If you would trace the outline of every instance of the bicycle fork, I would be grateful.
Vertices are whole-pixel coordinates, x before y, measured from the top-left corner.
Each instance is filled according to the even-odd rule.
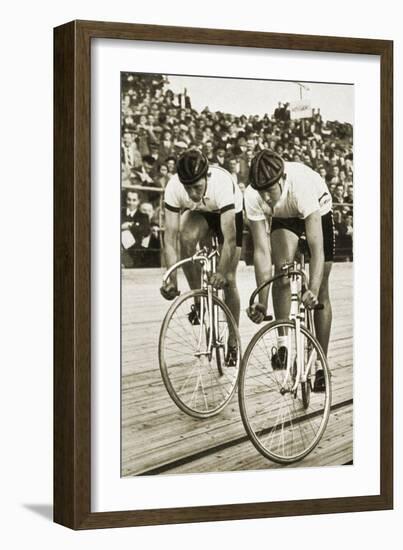
[[[291,346],[288,346],[289,352],[287,355],[287,366],[284,379],[279,392],[283,395],[286,393],[296,393],[299,383],[305,381],[305,375],[303,361],[304,354],[301,330],[301,321],[298,315],[294,318],[295,328],[295,348],[296,352],[294,361],[292,361]],[[289,381],[292,383],[292,387],[288,388]],[[289,342],[291,339],[290,334],[289,337]]]
[[[200,326],[198,344],[198,349],[199,351],[194,354],[198,357],[203,355],[207,356],[211,359],[213,345],[214,331],[215,333],[214,320],[215,322],[213,311],[214,304],[213,303],[213,290],[211,285],[208,285],[207,290],[207,299],[202,297],[200,301]],[[207,347],[204,346],[204,332],[207,331]],[[204,347],[205,351],[201,351]]]
[[[214,302],[214,296],[216,292],[213,287],[209,282],[211,274],[216,272],[216,265],[217,259],[215,255],[212,255],[211,258],[208,258],[203,265],[201,276],[201,288],[207,291],[207,298],[202,297],[200,305],[200,328],[198,344],[198,351],[195,355],[199,357],[203,355],[208,357],[210,362],[212,357],[213,349],[219,347],[224,347],[224,343],[219,340],[220,329],[219,324],[219,308]],[[203,350],[204,335],[204,331],[207,331],[205,352],[200,350]]]
[[[297,389],[300,382],[305,382],[310,369],[305,369],[304,360],[304,348],[303,335],[301,329],[301,323],[304,318],[305,312],[304,305],[299,302],[298,295],[301,291],[301,282],[298,276],[291,275],[290,285],[291,297],[290,318],[294,321],[295,335],[295,348],[296,352],[294,361],[292,363],[292,354],[290,353],[292,346],[288,346],[289,352],[287,358],[287,370],[280,391],[281,394],[290,393],[296,394]],[[291,389],[286,389],[290,379],[292,383]],[[300,303],[300,307],[297,306]]]
[[[209,276],[211,271],[214,271],[216,259],[214,255],[212,258],[204,263],[201,272],[201,288],[207,289],[207,299],[202,296],[200,303],[200,327],[198,345],[198,351],[195,355],[199,357],[203,355],[208,357],[209,360],[211,360],[215,334],[217,334],[216,329],[219,328],[215,326],[217,315],[214,315],[213,288],[209,281]],[[205,331],[208,331],[206,341],[207,339],[207,347],[203,346]],[[201,351],[204,347],[205,351]],[[205,318],[207,314],[208,319]]]

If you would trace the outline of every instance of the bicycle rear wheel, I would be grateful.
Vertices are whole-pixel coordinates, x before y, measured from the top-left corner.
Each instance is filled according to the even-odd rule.
[[[168,311],[162,324],[159,341],[159,363],[163,381],[171,398],[182,411],[193,417],[202,418],[210,417],[222,411],[234,394],[237,384],[241,360],[241,352],[238,328],[228,307],[217,296],[213,296],[213,322],[210,327],[210,315],[206,291],[194,290],[178,297]],[[237,343],[237,360],[235,366],[228,367],[225,360],[229,337]],[[189,322],[189,311],[197,303],[198,317],[196,325]],[[212,349],[208,348],[211,332],[213,344]]]
[[[325,431],[330,412],[331,398],[330,376],[327,362],[319,342],[305,327],[301,327],[300,337],[302,342],[304,369],[310,370],[309,374],[314,375],[315,363],[319,363],[324,372],[325,392],[319,393],[308,392],[307,383],[301,381],[294,392],[297,359],[296,348],[296,329],[293,321],[275,321],[265,326],[253,337],[246,350],[241,370],[238,390],[241,415],[244,426],[253,444],[262,455],[271,460],[283,464],[289,464],[303,459],[316,447]],[[278,336],[287,334],[287,368],[278,370],[272,367],[271,358],[278,346]]]

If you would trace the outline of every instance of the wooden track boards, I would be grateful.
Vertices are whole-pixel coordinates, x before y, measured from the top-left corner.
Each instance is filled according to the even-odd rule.
[[[160,269],[122,270],[122,476],[157,474],[245,470],[283,467],[269,461],[260,455],[247,438],[240,416],[236,394],[222,413],[212,419],[200,420],[192,418],[181,412],[171,400],[161,379],[157,356],[159,332],[162,320],[169,305],[159,294],[162,273]],[[347,464],[353,460],[353,311],[353,263],[336,263],[333,267],[330,283],[333,312],[333,324],[328,357],[333,376],[333,407],[328,426],[323,438],[316,449],[298,465],[303,467]],[[250,294],[254,288],[253,267],[240,266],[238,276],[242,307],[240,330],[244,350],[258,327],[249,321],[244,311]],[[187,287],[182,276],[179,284],[184,291]]]

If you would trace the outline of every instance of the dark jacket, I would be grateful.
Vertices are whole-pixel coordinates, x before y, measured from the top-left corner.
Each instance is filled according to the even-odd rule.
[[[141,248],[142,239],[150,234],[150,224],[149,219],[147,215],[142,213],[138,210],[131,216],[127,214],[127,209],[128,208],[124,207],[121,212],[121,224],[128,222],[133,223],[129,229],[133,236],[136,241],[132,248]]]

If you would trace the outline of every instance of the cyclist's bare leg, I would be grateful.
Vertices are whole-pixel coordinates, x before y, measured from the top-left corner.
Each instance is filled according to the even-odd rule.
[[[230,269],[225,275],[227,284],[224,288],[224,292],[225,302],[228,306],[236,322],[236,325],[239,326],[240,310],[240,298],[236,278],[236,273],[241,253],[241,247],[237,247],[235,255],[231,264]],[[232,347],[236,345],[236,334],[229,334],[228,344]]]
[[[275,275],[281,273],[282,268],[285,263],[293,262],[298,248],[298,237],[293,232],[286,229],[276,229],[271,234],[272,259],[275,267]],[[273,283],[273,306],[276,319],[288,319],[290,310],[290,287],[288,278],[280,278]]]
[[[181,215],[180,238],[181,258],[183,259],[195,254],[198,242],[206,237],[209,231],[208,225],[206,221],[201,215],[196,212],[190,211],[186,211]],[[200,287],[201,279],[200,281],[201,271],[200,265],[197,261],[196,263],[190,263],[183,266],[184,273],[189,285],[190,289],[199,289]]]
[[[315,310],[314,315],[314,319],[316,335],[326,356],[327,356],[328,346],[330,337],[330,333],[332,321],[332,311],[329,293],[329,277],[332,266],[332,262],[325,262],[324,273],[319,293],[318,300],[324,306],[322,310]]]

